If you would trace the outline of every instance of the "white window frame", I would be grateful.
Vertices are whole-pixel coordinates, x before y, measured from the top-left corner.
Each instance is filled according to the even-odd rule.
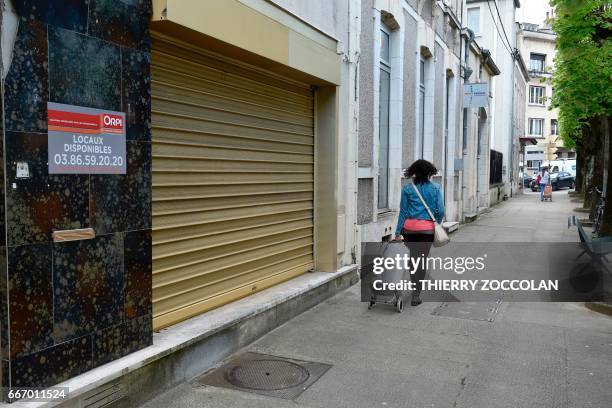
[[[386,175],[387,179],[386,186],[386,203],[380,203],[380,192],[378,192],[377,206],[379,211],[387,211],[391,207],[390,198],[391,187],[390,185],[391,179],[390,175],[391,169],[390,156],[391,134],[391,84],[389,91],[388,112],[389,118],[387,119],[388,123],[387,136],[387,162]],[[379,42],[378,53],[378,71],[382,70],[389,73],[389,80],[391,83],[391,76],[392,72],[391,68],[392,48],[392,34],[390,29],[381,22],[380,27],[379,35],[382,36],[382,32],[386,34],[388,39],[389,59],[385,60],[382,56],[382,48],[379,46],[382,45],[382,41]],[[380,170],[380,142],[381,138],[380,129],[380,122],[382,118],[379,117],[378,147],[379,151],[377,162],[378,174],[377,181],[378,185],[377,192],[380,188],[381,182],[380,178],[382,174]],[[379,86],[378,93],[379,108],[381,102],[380,100],[381,90]],[[379,76],[379,84],[380,82],[380,74]]]
[[[425,114],[427,103],[427,96],[425,78],[427,67],[427,62],[422,56],[419,61],[419,84],[418,115],[418,130],[417,128],[419,145],[419,158],[423,159],[425,155],[425,120],[426,122]]]
[[[546,94],[546,87],[542,86],[530,85],[529,88],[529,105],[545,106]],[[542,95],[537,95],[539,93]]]
[[[468,28],[472,29],[472,31],[474,31],[475,36],[479,36],[482,34],[483,24],[482,18],[483,18],[482,14],[482,10],[480,6],[474,6],[476,7],[471,7],[467,8],[467,14],[466,12],[467,22]],[[471,10],[477,10],[478,12],[478,30],[473,30],[470,26],[469,28],[469,24],[470,18],[469,20],[469,15]]]
[[[542,137],[544,136],[544,119],[542,118],[529,118],[528,121],[528,132],[529,136]],[[533,128],[532,123],[535,123],[537,120],[540,124],[540,129],[541,133],[539,134],[535,133],[532,133]]]

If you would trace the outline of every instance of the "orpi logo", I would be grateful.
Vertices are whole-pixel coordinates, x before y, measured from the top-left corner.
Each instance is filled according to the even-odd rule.
[[[122,117],[118,115],[103,114],[102,117],[104,127],[117,128],[122,128],[123,124],[122,123]]]

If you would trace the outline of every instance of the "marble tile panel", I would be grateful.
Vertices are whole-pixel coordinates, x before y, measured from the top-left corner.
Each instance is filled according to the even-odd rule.
[[[121,64],[120,47],[102,40],[70,31],[50,26],[48,30],[49,52],[49,93],[51,101],[61,103],[117,111],[121,111]]]
[[[8,245],[13,246],[41,242],[51,242],[51,231],[89,227],[89,177],[85,175],[48,175],[47,134],[12,132],[7,131],[5,135],[7,184],[6,194]],[[18,161],[27,163],[29,178],[17,178],[16,170]]]
[[[53,337],[57,343],[118,324],[123,320],[124,300],[123,247],[123,233],[98,236],[94,239],[53,244],[53,255],[54,315],[54,328]]]
[[[47,104],[49,88],[48,83],[48,64],[47,29],[45,25],[33,20],[22,18],[19,22],[18,30],[14,45],[9,68],[4,85],[5,119],[5,130],[36,132],[47,132]]]

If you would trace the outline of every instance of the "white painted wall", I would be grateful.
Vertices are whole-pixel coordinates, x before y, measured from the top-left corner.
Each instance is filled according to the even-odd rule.
[[[493,59],[502,74],[493,78],[491,89],[493,96],[491,107],[491,133],[490,148],[502,153],[505,171],[503,177],[506,193],[509,197],[511,192],[510,179],[510,158],[513,153],[513,112],[511,108],[513,104],[514,84],[514,60],[510,52],[516,47],[516,37],[512,34],[515,18],[515,11],[514,0],[493,0],[489,2],[480,1],[467,4],[468,9],[476,7],[480,9],[480,20],[481,32],[476,36],[476,40],[481,47],[490,51]],[[494,2],[496,3],[501,19],[497,13]],[[512,166],[518,168],[518,164],[516,160]]]
[[[414,146],[402,146],[402,129],[410,124],[402,123],[402,108],[407,101],[418,101],[414,104],[416,111],[414,127],[418,133],[418,122],[420,117],[419,94],[421,47],[426,47],[433,55],[436,42],[442,47],[443,52],[435,58],[441,59],[446,70],[450,70],[454,77],[451,83],[449,110],[448,152],[446,165],[440,167],[440,176],[447,176],[447,219],[454,219],[458,216],[454,166],[456,147],[455,142],[459,132],[460,124],[458,115],[461,95],[457,90],[457,86],[460,81],[460,59],[452,53],[442,39],[437,36],[433,28],[407,1],[391,0],[376,0],[373,12],[375,21],[374,56],[378,56],[380,19],[381,11],[390,12],[396,19],[400,27],[392,33],[391,89],[390,140],[390,192],[389,199],[391,212],[382,213],[376,212],[376,202],[373,221],[360,227],[362,241],[379,241],[382,237],[393,234],[396,226],[400,200],[403,173],[402,164],[402,153],[407,149],[416,156],[420,156],[421,147],[419,134],[414,139]],[[446,81],[445,77],[436,78],[435,62],[432,56],[423,58],[426,62],[425,79],[426,93],[424,131],[425,135],[423,147],[425,159],[433,161],[435,149],[444,149],[444,146],[434,144],[434,123],[445,121],[445,111],[435,111],[436,81]],[[416,20],[416,35],[413,44],[404,44],[405,30],[415,30],[414,26],[407,27],[404,23],[404,10]],[[378,110],[374,108],[373,167],[373,173],[377,175],[378,151]],[[374,88],[372,102],[373,106],[378,107],[379,76],[378,61],[375,57],[374,64]],[[408,94],[403,94],[404,86],[403,82],[407,70],[415,81]],[[404,52],[410,52],[417,56],[412,66],[407,65],[408,59]],[[376,178],[374,184],[374,200],[378,199]],[[434,13],[439,13],[442,9],[434,8]],[[445,91],[442,98],[446,98]]]
[[[359,53],[359,42],[361,11],[360,0],[311,0],[307,2],[300,0],[270,0],[275,4],[339,41],[338,52],[342,57],[341,84],[338,88],[339,102],[339,111],[338,124],[339,128],[338,155],[338,188],[337,192],[338,216],[338,266],[348,265],[355,262],[358,252],[359,239],[357,225],[357,210],[356,206],[357,194],[357,126],[359,114],[358,94],[356,94],[356,70]]]

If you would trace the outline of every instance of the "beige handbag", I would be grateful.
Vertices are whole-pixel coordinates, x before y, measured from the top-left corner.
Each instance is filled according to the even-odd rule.
[[[433,221],[435,225],[434,230],[434,236],[433,247],[440,247],[445,245],[449,243],[450,241],[448,234],[442,225],[436,221],[436,219],[433,214],[429,207],[423,198],[416,184],[412,183],[413,186],[420,200],[426,209],[429,215]]]

